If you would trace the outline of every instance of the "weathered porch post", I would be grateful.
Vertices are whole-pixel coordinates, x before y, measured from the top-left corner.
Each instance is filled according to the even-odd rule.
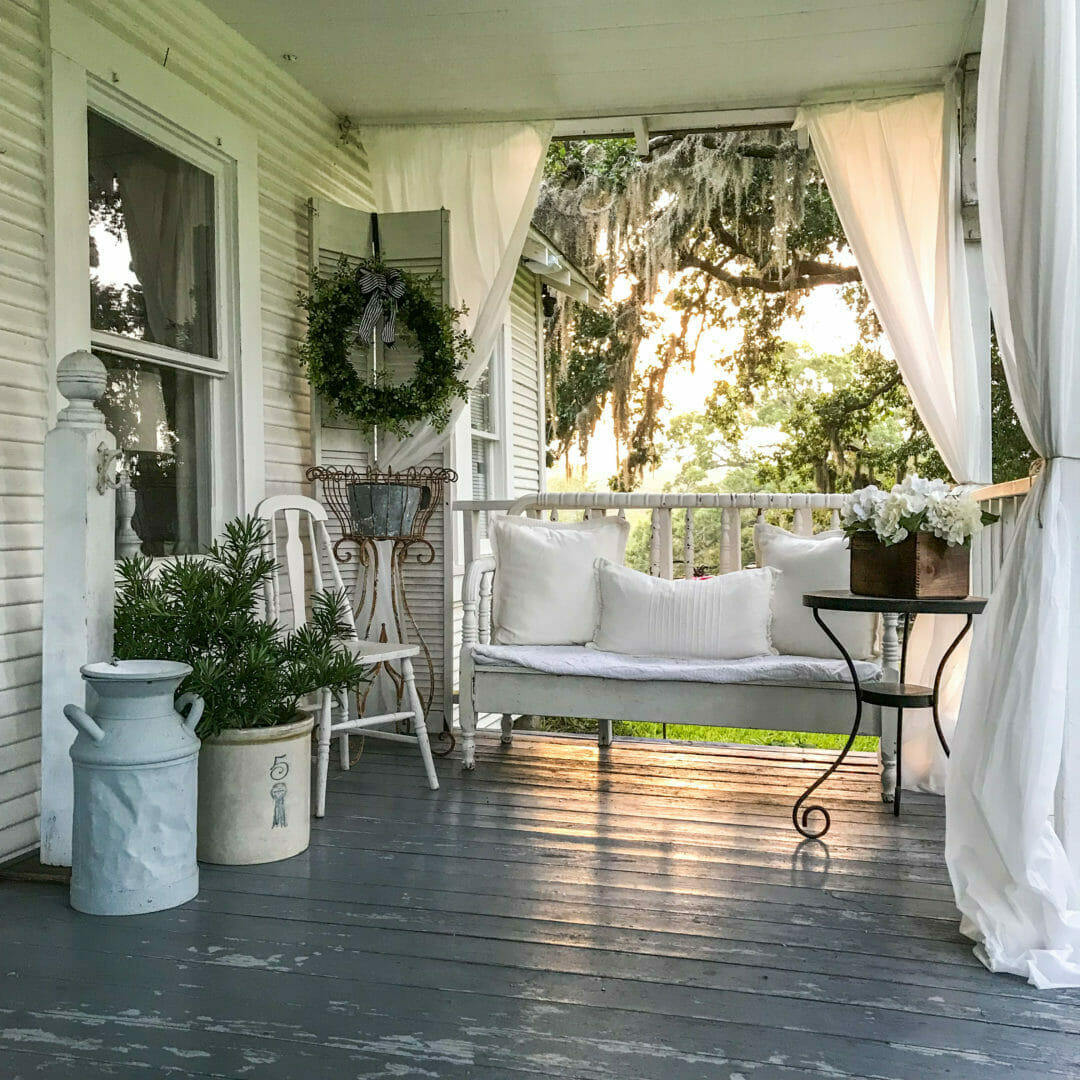
[[[41,861],[50,865],[70,865],[72,828],[72,768],[69,751],[75,732],[62,713],[64,704],[83,701],[86,695],[79,669],[84,663],[111,658],[113,622],[115,500],[109,473],[115,457],[115,438],[106,430],[104,416],[93,404],[104,394],[108,380],[103,363],[89,352],[79,351],[68,355],[57,365],[57,387],[70,404],[59,413],[55,427],[46,434],[44,488]]]
[[[979,61],[978,53],[965,56],[961,93],[960,162],[961,212],[963,225],[970,306],[975,342],[979,363],[979,394],[984,420],[983,427],[979,434],[981,475],[956,479],[982,484],[993,484],[992,467],[991,397],[991,323],[990,306],[982,254],[975,161],[975,134]]]

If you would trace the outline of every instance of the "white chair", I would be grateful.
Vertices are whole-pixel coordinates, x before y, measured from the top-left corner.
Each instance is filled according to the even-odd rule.
[[[351,636],[348,646],[363,663],[372,665],[399,660],[406,710],[377,715],[352,717],[354,695],[323,690],[313,711],[318,710],[318,737],[315,816],[324,816],[331,737],[338,734],[342,769],[349,769],[348,732],[362,729],[369,736],[417,744],[431,790],[437,790],[439,785],[432,757],[423,709],[415,687],[412,658],[419,654],[419,646],[402,643],[363,641],[357,637],[352,606],[347,604]],[[297,626],[306,622],[308,615],[308,577],[305,571],[305,537],[310,564],[310,580],[315,593],[327,588],[346,590],[332,550],[332,541],[326,526],[327,512],[320,503],[304,496],[281,496],[266,497],[255,509],[255,515],[267,522],[266,551],[283,572],[288,587],[289,609],[283,612],[279,575],[275,573],[265,589],[266,618]],[[411,720],[414,734],[409,735],[375,729],[377,725],[404,720]],[[278,521],[284,522],[284,560],[278,558]]]

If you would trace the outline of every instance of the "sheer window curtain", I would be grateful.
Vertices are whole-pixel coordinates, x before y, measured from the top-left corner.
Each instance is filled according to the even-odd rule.
[[[516,268],[535,206],[553,122],[394,126],[365,128],[362,136],[371,167],[376,208],[385,213],[447,208],[450,213],[450,274],[453,303],[469,307],[465,323],[475,347],[465,378],[471,387],[483,372],[500,332]],[[421,463],[435,451],[444,436],[425,423],[404,440],[380,448],[379,465],[396,469]],[[459,416],[466,403],[462,399],[455,403],[454,420]]]
[[[987,0],[980,71],[977,158],[981,226],[991,305],[1008,382],[1024,431],[1046,463],[1024,507],[1013,542],[975,640],[948,779],[946,855],[965,934],[977,941],[976,953],[990,969],[1023,975],[1037,987],[1080,986],[1080,422],[1080,237],[1080,21],[1075,0]]]
[[[913,400],[946,465],[959,482],[990,483],[991,465],[986,437],[988,402],[982,402],[970,307],[960,209],[958,127],[952,86],[939,91],[903,97],[800,108],[793,127],[807,130],[864,281]],[[914,709],[905,715],[903,753],[905,787],[943,792],[946,762],[927,711]],[[908,681],[931,684],[939,658],[962,626],[962,619],[921,616],[916,621],[908,653]],[[960,703],[967,642],[954,656],[943,690],[943,727],[950,735]]]
[[[217,357],[217,343],[213,340],[214,312],[199,309],[199,304],[216,303],[212,288],[196,278],[201,268],[210,273],[196,253],[200,231],[214,229],[214,187],[209,175],[169,153],[121,154],[109,163],[118,182],[133,270],[142,287],[150,341]],[[198,515],[198,479],[190,456],[196,441],[196,419],[190,406],[195,377],[188,371],[176,369],[177,401],[174,419],[179,448],[176,458],[177,550],[186,554],[199,550]]]

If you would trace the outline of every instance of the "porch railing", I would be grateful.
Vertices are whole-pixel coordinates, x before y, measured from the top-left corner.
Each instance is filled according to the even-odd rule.
[[[467,567],[481,552],[482,523],[485,515],[523,512],[534,518],[546,516],[556,520],[562,515],[579,515],[585,518],[610,514],[625,516],[628,511],[646,511],[650,516],[650,571],[655,577],[674,578],[676,565],[682,563],[683,576],[692,577],[698,551],[695,541],[695,511],[720,509],[721,519],[717,563],[706,568],[717,575],[742,568],[744,530],[774,511],[789,517],[792,530],[803,536],[815,532],[815,512],[826,527],[837,528],[844,495],[793,493],[711,493],[677,494],[663,493],[559,492],[524,495],[514,500],[457,501],[453,508],[464,515],[464,562]],[[677,517],[683,518],[682,536],[677,538],[674,523]]]
[[[992,593],[1007,551],[1015,534],[1019,512],[1031,489],[1033,480],[1029,477],[985,487],[975,492],[975,496],[986,509],[999,516],[999,521],[985,530],[976,537],[973,546],[971,564],[971,590],[974,595],[988,596]]]
[[[716,574],[741,569],[744,529],[775,511],[789,515],[792,531],[805,535],[815,531],[814,513],[828,515],[828,528],[838,527],[843,494],[767,493],[704,493],[690,494],[585,492],[533,493],[512,500],[458,501],[453,506],[464,518],[464,562],[467,567],[481,552],[482,524],[485,515],[523,512],[531,517],[571,515],[586,517],[613,513],[624,517],[627,511],[647,511],[650,515],[650,572],[656,576],[674,578],[676,565],[681,562],[684,576],[691,576],[695,563],[695,511],[706,509],[721,510],[721,535],[717,565],[706,568]],[[1029,477],[981,488],[975,492],[976,498],[1001,520],[977,537],[972,551],[972,592],[978,595],[990,595],[1015,531],[1018,515],[1033,483]],[[679,515],[683,520],[682,538],[676,538],[673,524]]]

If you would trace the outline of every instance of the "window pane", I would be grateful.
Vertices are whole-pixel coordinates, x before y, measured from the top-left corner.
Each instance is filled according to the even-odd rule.
[[[490,464],[492,445],[491,440],[473,437],[471,441],[472,487],[472,498],[478,500],[486,500],[491,498],[492,492],[490,473]],[[488,535],[488,512],[480,514],[479,527],[479,539],[486,539]]]
[[[204,171],[92,111],[88,111],[91,327],[205,356],[216,357],[214,257],[214,177]]]
[[[108,388],[98,404],[106,418],[106,423],[124,454],[122,465],[127,470],[135,496],[134,515],[131,524],[142,543],[142,553],[154,556],[195,553],[201,546],[199,523],[206,516],[200,511],[207,505],[203,440],[199,438],[200,418],[204,413],[209,380],[205,376],[99,351],[108,373]]]
[[[469,392],[470,424],[472,429],[488,432],[494,432],[491,403],[491,377],[490,363]]]
[[[488,440],[474,437],[472,441],[472,495],[473,499],[481,500],[490,498],[491,490],[489,467],[490,450],[492,443]]]

